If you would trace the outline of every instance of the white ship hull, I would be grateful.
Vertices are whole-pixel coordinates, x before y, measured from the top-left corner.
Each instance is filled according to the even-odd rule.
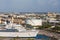
[[[29,30],[28,30],[21,25],[13,24],[12,23],[7,25],[6,24],[6,28],[5,26],[6,30],[9,29],[13,30],[11,29],[17,29],[19,31],[15,32],[13,31],[11,32],[9,31],[7,32],[4,30],[0,32],[0,37],[36,37],[37,33],[38,35],[38,30],[33,29]]]
[[[0,37],[36,37],[36,36],[38,33],[38,31],[22,31],[20,32],[0,32]]]

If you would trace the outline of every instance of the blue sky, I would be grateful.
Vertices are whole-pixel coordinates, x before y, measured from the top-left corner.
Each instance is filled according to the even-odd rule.
[[[0,12],[60,12],[60,0],[0,0]]]

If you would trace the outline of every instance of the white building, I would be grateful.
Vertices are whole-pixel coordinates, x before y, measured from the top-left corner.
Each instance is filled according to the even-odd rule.
[[[29,24],[33,26],[42,26],[42,20],[40,19],[27,19],[26,22],[26,24]]]

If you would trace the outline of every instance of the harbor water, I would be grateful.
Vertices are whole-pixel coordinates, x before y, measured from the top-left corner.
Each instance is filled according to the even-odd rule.
[[[49,40],[50,38],[48,36],[44,35],[38,34],[35,39],[37,40],[38,39]]]

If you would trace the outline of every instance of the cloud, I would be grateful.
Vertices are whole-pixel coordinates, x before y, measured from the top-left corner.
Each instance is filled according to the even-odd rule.
[[[0,0],[0,11],[17,11],[18,12],[23,11],[21,12],[25,11],[29,12],[27,11],[33,12],[35,12],[38,11],[36,12],[40,11],[38,12],[43,11],[41,12],[48,11],[60,11],[59,7],[60,9],[60,0]]]
[[[54,6],[58,6],[59,4],[58,0],[37,0],[37,5],[43,6],[47,5],[45,6],[49,5]]]
[[[54,6],[58,6],[59,4],[58,0],[49,0],[48,3],[49,5]]]
[[[56,11],[54,12],[60,11],[59,7],[60,9],[59,5],[60,7],[60,1],[58,0],[38,0],[36,1],[37,3],[38,9],[36,10],[40,9],[38,10],[43,11],[49,12],[47,11],[53,11],[51,12]]]

